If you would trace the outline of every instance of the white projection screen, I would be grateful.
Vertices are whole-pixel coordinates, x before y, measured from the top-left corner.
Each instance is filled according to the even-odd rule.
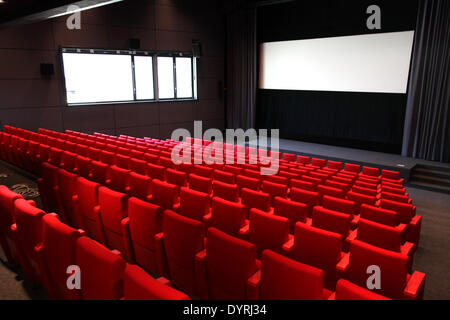
[[[361,92],[388,93],[406,93],[414,34],[414,30],[404,32],[382,33],[376,34],[287,41],[261,43],[260,48],[260,70],[259,89],[266,89]]]

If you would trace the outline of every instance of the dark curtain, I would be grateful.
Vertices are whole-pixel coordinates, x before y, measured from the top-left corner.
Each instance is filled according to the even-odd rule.
[[[255,119],[257,76],[257,51],[256,28],[256,8],[240,8],[234,10],[228,14],[227,21],[227,128],[239,128],[246,129],[255,127]]]
[[[446,0],[419,0],[418,16],[408,92],[408,98],[404,132],[402,154],[406,156],[441,162],[450,162],[450,85],[449,81],[450,69],[450,1]]]

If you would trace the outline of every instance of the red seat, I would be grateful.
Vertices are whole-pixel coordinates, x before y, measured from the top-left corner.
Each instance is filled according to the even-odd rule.
[[[138,266],[127,264],[125,269],[124,278],[124,294],[123,299],[126,300],[190,300],[190,298],[185,294],[164,284],[158,279],[154,279]]]
[[[345,198],[346,192],[345,190],[336,188],[334,187],[323,185],[318,185],[317,187],[317,191],[320,195],[321,201],[322,203],[323,196],[327,195],[332,197],[339,198]]]
[[[214,180],[215,180],[230,184],[234,184],[235,182],[235,174],[228,172],[216,169],[215,171],[214,169],[213,176]]]
[[[260,257],[263,250],[270,249],[276,252],[283,253],[283,246],[293,238],[289,233],[289,220],[284,217],[273,215],[257,209],[251,209],[250,211],[248,237],[248,241],[256,245],[257,257]],[[270,236],[268,236],[267,232],[270,232]]]
[[[193,174],[189,174],[189,188],[193,190],[199,191],[204,193],[211,194],[212,192],[212,179],[194,174],[192,173]]]
[[[164,212],[163,218],[162,233],[156,236],[156,241],[158,253],[158,260],[160,273],[171,280],[175,286],[195,296],[199,296],[198,284],[197,280],[198,278],[195,267],[195,255],[204,249],[204,227],[202,223],[198,221],[184,217],[172,211],[168,210]]]
[[[230,184],[219,181],[213,181],[213,186],[212,184],[213,192],[213,196],[215,197],[219,197],[226,200],[234,202],[238,202],[239,200],[239,188],[237,184]]]
[[[187,174],[184,172],[179,171],[172,169],[168,168],[170,169],[166,169],[166,176],[167,182],[178,186],[179,188],[188,186],[187,185]]]
[[[127,193],[129,192],[129,178],[130,170],[124,169],[121,168],[114,165],[109,167],[109,181],[107,186],[112,189],[118,191],[118,192]]]
[[[164,182],[157,179],[152,179],[152,195],[148,198],[151,202],[160,206],[164,209],[170,209],[176,211],[178,211],[180,204],[179,205],[178,186]]]
[[[338,264],[344,256],[344,253],[341,251],[343,240],[341,235],[333,232],[313,227],[303,223],[299,222],[295,226],[294,245],[289,254],[292,258],[303,263],[322,269],[325,273],[325,286],[330,289],[332,289],[335,283],[337,275],[337,270],[336,268]]]
[[[298,202],[293,201],[279,197],[275,197],[274,202],[274,214],[280,216],[287,218],[289,221],[289,231],[292,235],[295,230],[295,224],[300,221],[301,222],[306,222],[307,218],[307,214],[308,208],[306,204]]]
[[[122,226],[124,231],[125,243],[129,252],[128,255],[131,261],[137,263],[150,272],[155,273],[159,273],[156,248],[155,235],[161,232],[162,210],[159,206],[141,200],[137,198],[131,197],[128,201],[128,216],[122,220]]]
[[[99,215],[101,219],[106,242],[105,245],[112,249],[118,250],[124,254],[128,255],[124,241],[123,229],[121,223],[123,218],[127,217],[128,214],[127,209],[127,204],[128,198],[124,193],[117,192],[105,187],[99,187],[99,198],[97,210],[99,211]]]
[[[342,170],[344,173],[351,174],[359,173],[361,169],[361,166],[359,165],[347,163],[344,165],[344,169]]]
[[[256,249],[254,245],[245,241],[235,238],[214,228],[209,228],[207,235],[207,249],[196,255],[196,270],[199,270],[199,279],[203,280],[200,286],[201,290],[200,297],[204,299],[225,300],[235,299],[242,300],[249,298],[251,289],[249,285],[249,279],[253,277],[260,267],[260,263],[256,258]]]
[[[103,150],[102,150],[100,154],[100,161],[109,165],[115,165],[115,154],[111,152]]]
[[[358,228],[354,231],[350,237],[352,240],[356,239],[384,249],[402,253],[410,257],[409,268],[412,268],[413,257],[415,249],[415,245],[410,242],[405,242],[405,233],[406,225],[402,224],[395,227],[389,226],[368,220],[364,219],[360,219],[358,223]]]
[[[368,272],[370,266],[377,266],[379,271],[380,283],[380,289],[374,288],[372,292],[394,299],[423,299],[423,293],[425,281],[425,274],[416,271],[411,276],[408,272],[408,258],[406,255],[377,247],[355,239],[351,244],[350,252],[340,264],[339,268],[343,273],[346,279],[359,286],[366,286],[368,278]]]
[[[314,167],[319,168],[325,167],[326,163],[326,161],[325,159],[313,158],[311,160],[310,166]]]
[[[310,163],[310,157],[298,155],[297,158],[297,162],[302,164],[305,165]]]
[[[290,199],[293,201],[300,202],[306,204],[308,207],[308,217],[312,217],[312,213],[313,207],[320,204],[320,194],[317,192],[309,191],[297,188],[293,187],[295,188],[291,188],[290,195]]]
[[[133,197],[136,197],[142,200],[147,201],[151,194],[152,179],[147,176],[139,174],[134,172],[130,172],[128,177],[128,181],[129,185],[128,194]]]
[[[123,295],[123,276],[126,264],[125,260],[122,258],[117,250],[111,251],[99,243],[87,237],[79,237],[76,242],[76,265],[80,268],[81,274],[81,289],[79,290],[81,299],[86,300],[115,300],[120,299]]]
[[[358,193],[351,191],[347,193],[347,199],[354,202],[355,204],[355,209],[357,214],[361,213],[360,212],[360,209],[362,204],[375,205],[376,201],[376,197]]]
[[[131,171],[142,175],[147,175],[147,163],[146,161],[134,158],[131,158],[129,162]]]
[[[381,199],[385,199],[398,202],[406,203],[408,204],[412,204],[412,199],[405,195],[395,194],[397,193],[392,193],[385,191],[383,191],[379,193],[379,198]]]
[[[18,259],[27,279],[33,283],[40,283],[40,275],[38,267],[38,259],[35,250],[35,246],[42,242],[42,219],[45,214],[45,212],[37,208],[27,201],[23,199],[17,199],[14,203],[14,210],[15,224],[13,224],[11,228],[14,232],[15,247],[17,247]]]
[[[98,203],[98,190],[100,186],[99,184],[85,179],[81,177],[78,177],[76,183],[76,195],[74,198],[74,206],[75,218],[77,221],[76,227],[81,228],[86,231],[89,236],[102,243],[106,242],[105,241],[99,213],[97,209]]]
[[[91,164],[91,179],[96,182],[101,183],[99,184],[105,185],[110,182],[109,181],[109,165],[99,161],[92,161]]]
[[[165,174],[166,169],[164,166],[158,165],[151,163],[147,163],[147,175],[153,179],[157,179],[163,181],[167,180],[166,179],[166,172]]]
[[[68,275],[66,272],[68,267],[76,264],[75,257],[76,242],[83,232],[70,227],[60,221],[56,214],[48,214],[43,216],[42,221],[43,226],[42,237],[42,243],[38,245],[35,249],[38,260],[38,264],[42,280],[42,285],[45,288],[51,299],[73,300],[79,298],[77,291],[68,289],[67,282]]]
[[[202,165],[194,165],[193,170],[193,174],[204,177],[209,178],[213,178],[213,169]]]
[[[14,232],[10,227],[15,223],[14,212],[14,202],[18,199],[23,199],[22,196],[10,190],[4,185],[0,185],[0,244],[7,259],[10,263],[18,262],[17,251],[16,246],[14,240]]]
[[[246,219],[247,211],[246,206],[242,204],[228,201],[218,197],[214,197],[212,200],[212,204],[211,217],[206,219],[208,225],[216,228],[231,235],[242,237],[248,231],[244,228],[248,223]]]
[[[236,178],[236,183],[239,187],[241,191],[244,187],[245,188],[251,189],[256,191],[259,190],[260,180],[242,175],[237,175]]]
[[[336,161],[328,160],[327,164],[327,168],[339,171],[343,168],[342,167],[343,163],[341,162]]]
[[[88,149],[88,157],[92,160],[98,161],[100,160],[100,156],[101,150],[96,148],[90,147]]]
[[[375,198],[378,194],[378,192],[376,189],[368,188],[362,186],[356,185],[354,185],[351,190],[352,192],[366,195],[374,197],[375,195]]]
[[[403,178],[400,178],[400,174],[398,171],[394,171],[383,169],[381,175],[383,179],[387,179],[387,181],[390,181],[395,182],[401,184],[403,184],[404,180]]]
[[[287,153],[283,153],[283,158],[281,159],[288,161],[295,161],[296,157],[296,155],[294,154]]]
[[[369,205],[363,204],[361,205],[360,218],[365,219],[384,224],[388,226],[396,227],[399,223],[397,216],[397,212],[394,211],[373,206]]]
[[[365,166],[363,166],[362,171],[360,174],[360,176],[374,177],[375,178],[378,180],[380,173],[378,168],[369,167]]]
[[[305,190],[310,191],[316,191],[316,186],[314,183],[307,181],[306,181],[299,179],[291,179],[290,182],[290,187],[292,188],[296,188]]]
[[[288,194],[288,186],[283,184],[279,184],[268,181],[263,181],[261,185],[261,190],[271,195],[271,203],[275,202],[274,201],[274,198],[278,196],[278,197],[287,198]]]
[[[61,164],[62,154],[62,150],[52,147],[49,151],[49,157],[48,162],[53,165],[59,167]]]
[[[205,193],[189,189],[183,186],[180,190],[180,214],[186,217],[200,221],[204,223],[205,216],[210,214],[211,210],[210,207],[210,203],[211,199],[209,195]]]
[[[407,240],[414,243],[417,247],[419,245],[420,233],[421,229],[422,217],[415,214],[417,208],[411,204],[402,203],[385,199],[381,199],[379,202],[379,206],[384,209],[387,209],[398,212],[397,213],[398,222],[407,224]]]
[[[365,288],[356,285],[344,279],[340,279],[337,283],[336,288],[336,292],[332,294],[332,296],[328,299],[333,300],[391,300],[391,299],[375,293]]]
[[[341,235],[343,239],[346,239],[350,232],[352,216],[349,214],[344,213],[324,208],[325,207],[317,206],[313,209],[311,224],[314,227],[326,230],[337,233]]]
[[[269,250],[265,250],[262,255],[262,260],[260,278],[260,299],[265,300],[319,300],[328,299],[332,292],[323,288],[325,275],[324,271],[288,258]]]
[[[247,188],[243,188],[241,191],[241,201],[248,209],[249,210],[252,208],[256,208],[266,212],[272,212],[273,210],[271,206],[271,199],[270,194],[263,192],[259,191],[255,191]]]
[[[63,222],[73,227],[78,228],[80,227],[80,222],[75,213],[74,208],[74,200],[76,195],[76,191],[77,175],[66,171],[62,169],[58,169],[57,180],[58,178],[59,194],[59,199],[58,203],[59,207],[57,211],[59,214]]]
[[[271,175],[265,175],[262,179],[276,184],[287,185],[289,184],[289,179],[286,177],[282,176],[278,176],[274,174],[269,174]]]
[[[91,174],[91,159],[81,156],[77,156],[76,161],[76,168],[75,173],[79,174],[78,175],[87,179],[89,179]]]
[[[58,175],[58,168],[46,162],[44,162],[41,167],[41,177],[37,181],[44,209],[47,212],[58,212],[59,206],[58,200],[59,198]]]

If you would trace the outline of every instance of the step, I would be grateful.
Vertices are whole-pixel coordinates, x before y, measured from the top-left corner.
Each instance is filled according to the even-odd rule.
[[[418,174],[414,174],[411,176],[411,180],[417,181],[420,182],[424,182],[432,184],[439,186],[446,186],[450,187],[450,179],[440,178],[441,177],[436,177],[425,175]]]
[[[413,170],[420,169],[424,169],[429,170],[436,171],[444,173],[450,174],[450,167],[445,166],[429,165],[417,164],[413,169]]]
[[[412,176],[416,175],[423,175],[440,178],[446,179],[450,180],[450,172],[439,169],[439,170],[431,168],[425,168],[422,167],[418,168],[414,168],[412,172]]]
[[[438,192],[450,194],[450,187],[437,185],[435,184],[424,182],[419,181],[411,180],[408,185],[407,187],[418,188],[436,192]]]

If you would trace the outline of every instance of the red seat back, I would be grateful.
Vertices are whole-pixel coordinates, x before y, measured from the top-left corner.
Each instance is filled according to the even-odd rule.
[[[403,254],[380,248],[374,246],[358,240],[354,240],[351,244],[349,263],[346,273],[345,278],[350,281],[360,286],[366,286],[368,275],[367,271],[369,266],[375,266],[379,267],[381,274],[380,280],[381,284],[380,289],[374,289],[373,292],[395,299],[403,299],[403,291],[406,285],[408,277],[408,256]]]
[[[324,295],[323,288],[325,275],[324,271],[288,258],[269,250],[265,250],[262,255],[260,294],[260,298],[264,300],[324,300]]]
[[[216,299],[224,300],[233,299],[246,299],[246,293],[247,281],[257,270],[256,253],[256,249],[254,245],[245,241],[238,239],[218,230],[214,228],[209,228],[207,235],[207,243],[206,254],[207,272],[209,291],[209,299]]]
[[[283,244],[285,244],[289,239],[289,220],[284,217],[273,215],[257,209],[250,209],[248,240],[255,245],[257,250],[257,256],[260,256],[261,252],[266,249],[270,249],[277,252],[281,252]],[[268,230],[270,230],[270,236],[267,235]]]
[[[123,276],[126,264],[125,260],[115,251],[111,251],[99,243],[87,237],[80,237],[76,242],[76,265],[78,265],[81,271],[81,298],[84,300],[115,300],[120,299],[123,295]]]
[[[196,220],[184,217],[169,210],[164,212],[163,221],[164,246],[168,264],[170,279],[177,287],[188,292],[196,293],[196,282],[194,265],[195,255],[204,249],[204,227],[202,223]]]
[[[293,201],[279,197],[274,197],[274,214],[280,216],[287,218],[289,221],[289,232],[293,234],[295,230],[295,224],[300,221],[301,222],[306,222],[307,217],[308,209],[307,205],[303,203]]]
[[[247,209],[245,205],[238,203],[232,202],[216,197],[212,198],[212,215],[210,225],[229,234],[234,235],[239,235],[239,229],[245,225],[245,221]]]
[[[344,240],[349,234],[351,225],[350,224],[352,217],[350,214],[343,213],[325,208],[320,206],[316,206],[313,210],[312,219],[312,226],[318,228],[341,234]]]
[[[234,184],[230,184],[219,181],[213,181],[213,186],[212,184],[213,192],[213,196],[215,197],[219,197],[226,200],[234,202],[238,202],[239,200],[239,189],[238,185]]]
[[[203,217],[210,212],[210,196],[205,193],[189,189],[183,186],[180,190],[180,214],[186,217],[197,220],[203,222]]]

